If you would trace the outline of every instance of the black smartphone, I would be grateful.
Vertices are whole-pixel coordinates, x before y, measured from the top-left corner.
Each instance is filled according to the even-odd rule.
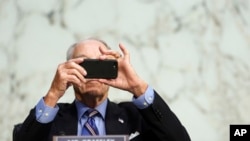
[[[111,79],[115,79],[117,77],[118,69],[118,64],[117,60],[111,59],[102,60],[96,59],[84,59],[84,61],[78,65],[82,66],[87,72],[87,76],[86,74],[85,78],[98,78]]]

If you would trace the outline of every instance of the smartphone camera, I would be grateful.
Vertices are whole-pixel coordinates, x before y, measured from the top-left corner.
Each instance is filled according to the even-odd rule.
[[[118,64],[117,60],[113,59],[102,60],[96,59],[84,59],[84,61],[78,65],[81,65],[87,72],[87,76],[86,74],[85,78],[98,78],[111,79],[115,79],[117,77],[118,69]]]

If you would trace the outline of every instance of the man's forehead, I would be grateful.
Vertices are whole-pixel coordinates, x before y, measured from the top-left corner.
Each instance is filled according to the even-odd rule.
[[[75,47],[74,51],[73,52],[73,58],[81,57],[85,57],[90,58],[95,56],[99,56],[101,53],[99,48],[103,48],[107,49],[107,47],[105,45],[98,41],[94,40],[84,40],[86,41],[82,41],[78,43]]]
[[[87,45],[94,46],[98,46],[103,47],[109,50],[110,49],[111,49],[107,44],[105,41],[93,38],[89,38],[91,39],[88,39],[78,42],[76,46],[78,45],[89,46]]]
[[[92,39],[87,39],[89,40],[85,40],[77,43],[75,47],[75,50],[80,50],[78,49],[83,50],[95,50],[95,49],[99,51],[99,48],[102,48],[103,50],[107,50],[111,49],[106,45],[107,44],[100,41]]]

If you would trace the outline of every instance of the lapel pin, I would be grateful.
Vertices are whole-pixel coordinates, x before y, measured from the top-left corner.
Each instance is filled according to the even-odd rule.
[[[118,121],[123,124],[124,122],[124,120],[120,118],[119,117]]]

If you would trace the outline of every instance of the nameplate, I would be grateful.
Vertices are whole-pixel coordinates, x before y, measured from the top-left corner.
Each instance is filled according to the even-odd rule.
[[[55,136],[53,137],[53,141],[129,141],[128,138],[128,136],[124,135],[108,135],[104,136]]]

